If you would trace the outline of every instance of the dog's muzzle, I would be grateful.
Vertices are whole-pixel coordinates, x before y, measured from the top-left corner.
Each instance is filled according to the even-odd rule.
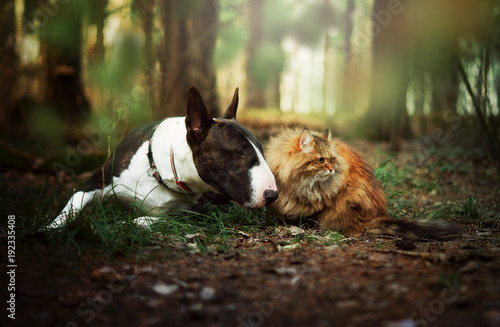
[[[277,191],[270,189],[268,189],[264,191],[265,207],[266,205],[266,207],[270,205],[276,200],[277,200],[279,196]]]

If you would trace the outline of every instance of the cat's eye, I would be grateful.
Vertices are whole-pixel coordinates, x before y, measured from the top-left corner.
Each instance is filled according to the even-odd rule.
[[[323,157],[319,157],[321,158],[318,158],[318,160],[320,164],[324,164],[325,161]]]

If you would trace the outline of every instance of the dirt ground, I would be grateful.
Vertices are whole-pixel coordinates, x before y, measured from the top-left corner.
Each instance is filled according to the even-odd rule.
[[[229,253],[201,254],[184,254],[161,250],[157,247],[147,248],[143,259],[105,258],[88,255],[78,259],[53,256],[50,249],[36,241],[23,241],[18,248],[18,269],[16,278],[18,285],[16,322],[18,326],[187,326],[500,326],[500,235],[498,231],[479,234],[471,229],[460,241],[419,243],[411,250],[403,250],[392,240],[376,238],[362,238],[350,240],[339,246],[333,245],[325,247],[309,246],[280,250],[274,238],[258,240],[261,245],[256,246],[250,238],[242,236],[239,242],[242,247]]]
[[[206,253],[187,252],[162,244],[145,246],[141,256],[116,254],[112,258],[90,250],[79,254],[63,253],[38,234],[16,239],[16,320],[9,319],[5,305],[8,277],[4,272],[0,278],[3,305],[0,326],[243,326],[389,326],[393,327],[432,326],[500,326],[500,230],[497,218],[487,221],[458,218],[457,222],[463,227],[463,237],[453,241],[411,243],[389,238],[366,237],[346,239],[335,245],[323,245],[306,243],[283,245],[293,238],[293,230],[284,228],[281,233],[272,232],[266,225],[258,235],[241,234],[230,251]],[[474,193],[483,212],[493,217],[499,217],[499,187],[496,179],[487,174],[488,164],[476,163],[483,168],[451,176],[460,179],[461,191],[451,197]],[[35,183],[53,183],[54,188],[61,187],[51,176],[2,174],[3,187],[10,187],[10,192],[20,196],[27,190],[14,186],[25,178]],[[7,261],[6,231],[2,231],[0,260],[4,268]],[[429,195],[417,194],[424,206]],[[68,193],[74,185],[68,185],[63,188]],[[14,210],[5,203],[7,210]]]
[[[143,259],[110,258],[88,255],[79,258],[54,256],[51,250],[38,241],[26,240],[17,246],[18,257],[16,307],[16,326],[194,326],[500,326],[500,234],[498,230],[479,233],[471,229],[459,241],[418,243],[414,249],[406,250],[407,245],[380,238],[361,238],[349,240],[340,245],[320,247],[307,245],[288,249],[280,248],[275,238],[256,240],[242,235],[237,250],[226,253],[204,254],[186,254],[167,251],[156,246],[145,249]],[[14,321],[6,321],[8,326]]]

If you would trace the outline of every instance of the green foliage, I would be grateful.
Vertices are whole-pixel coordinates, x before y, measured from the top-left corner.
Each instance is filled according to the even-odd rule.
[[[224,26],[219,29],[219,42],[216,48],[214,58],[215,56],[215,62],[217,66],[221,67],[230,63],[235,60],[238,56],[243,50],[246,44],[249,37],[248,30],[236,24],[232,25],[228,25]]]
[[[264,3],[263,13],[262,17],[262,21],[264,32],[270,40],[281,40],[283,37],[289,30],[292,23],[293,8],[291,3],[287,1],[279,0],[271,0]]]
[[[51,46],[54,46],[65,51],[70,51],[65,55],[71,58],[71,53],[81,48],[81,24],[83,15],[88,9],[88,1],[82,0],[74,0],[67,3],[57,2],[43,8],[42,13],[39,16],[41,20],[39,23],[41,27],[45,27],[45,35],[47,43]],[[42,9],[41,7],[37,9]]]
[[[50,154],[54,151],[62,148],[65,140],[65,125],[61,116],[55,113],[54,111],[47,107],[37,106],[35,110],[32,110],[27,119],[27,129],[29,132],[33,143],[29,146],[41,155],[46,155]]]
[[[243,13],[243,9],[247,2],[247,0],[219,0],[219,19],[221,23],[225,24],[234,21],[241,20]]]
[[[118,94],[129,93],[136,82],[136,79],[141,71],[143,62],[141,44],[140,40],[136,34],[130,33],[123,35],[123,38],[117,42],[115,48],[112,50],[110,59],[104,62],[95,64],[90,68],[89,79],[91,85],[98,87],[106,91]]]
[[[324,36],[328,28],[335,26],[336,18],[337,14],[335,8],[330,4],[326,4],[322,1],[315,1],[299,11],[299,15],[294,20],[291,33],[299,42],[307,46],[313,47],[317,46]]]
[[[266,88],[272,80],[283,67],[284,63],[284,55],[283,51],[279,45],[273,43],[267,42],[260,45],[255,52],[251,64],[251,72],[255,81],[260,88]]]

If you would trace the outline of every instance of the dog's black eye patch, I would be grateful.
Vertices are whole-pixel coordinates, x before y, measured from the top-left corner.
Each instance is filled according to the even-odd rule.
[[[243,150],[239,149],[235,149],[234,152],[238,154],[238,155],[245,156],[245,152]]]
[[[252,181],[250,180],[249,171],[254,167],[260,164],[259,158],[256,151],[261,151],[260,143],[256,139],[248,130],[238,123],[231,120],[217,119],[214,123],[205,139],[199,144],[193,148],[193,157],[195,161],[195,165],[202,180],[213,187],[218,191],[241,204],[249,202],[252,196]]]

